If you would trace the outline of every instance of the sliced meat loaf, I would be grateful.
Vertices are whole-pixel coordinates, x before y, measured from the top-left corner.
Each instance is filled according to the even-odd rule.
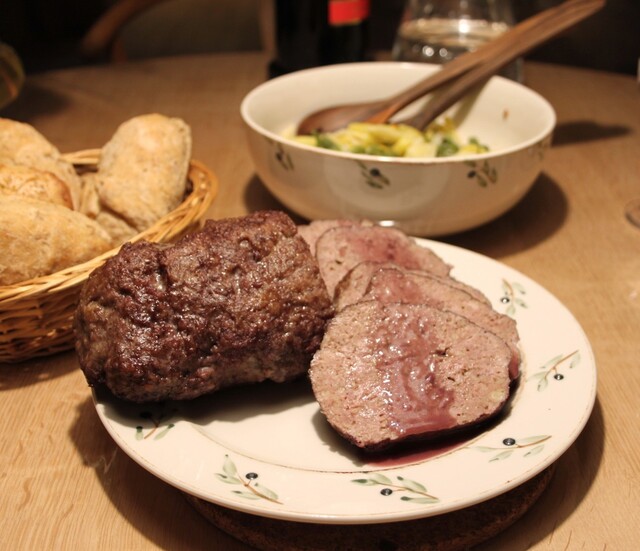
[[[493,417],[501,411],[509,396],[511,351],[501,338],[459,315],[420,304],[382,303],[375,301],[355,303],[339,312],[329,324],[321,346],[314,356],[309,373],[315,396],[326,419],[336,431],[359,448],[370,451],[382,450],[403,441],[431,438],[474,426]]]
[[[298,230],[299,233],[308,244],[313,255],[316,253],[316,244],[321,235],[328,230],[337,227],[345,227],[361,225],[372,225],[368,222],[359,222],[354,220],[344,219],[328,219],[324,220],[313,220],[307,224],[299,225]]]
[[[193,398],[228,386],[270,380],[282,383],[306,373],[312,356],[320,344],[327,321],[333,316],[333,308],[315,261],[292,220],[279,212],[260,212],[246,217],[207,222],[202,231],[187,236],[172,246],[143,242],[124,246],[120,252],[91,274],[82,291],[75,317],[76,345],[80,366],[90,385],[104,383],[116,396],[138,402]]]
[[[443,279],[430,276],[428,274],[402,271],[395,268],[383,268],[374,273],[371,278],[366,291],[360,300],[376,300],[382,302],[397,302],[422,304],[461,315],[480,326],[494,333],[505,341],[511,351],[512,357],[509,367],[509,372],[512,380],[518,377],[521,360],[519,345],[519,336],[515,320],[494,310],[491,306],[478,300],[465,291],[447,283]]]
[[[333,297],[336,286],[345,275],[357,264],[367,261],[395,264],[407,269],[422,270],[444,277],[449,275],[451,267],[432,251],[419,245],[411,238],[399,230],[378,226],[349,226],[345,227],[335,227],[324,232],[316,242],[316,255],[322,276],[328,289],[329,295]]]
[[[420,270],[407,270],[392,263],[384,263],[372,261],[366,261],[358,264],[351,269],[338,283],[334,291],[334,303],[337,310],[360,300],[366,292],[372,276],[381,269],[388,268],[394,268],[404,273],[423,274],[439,280],[450,285],[466,292],[487,305],[491,305],[490,301],[481,291],[454,278],[449,276],[445,277],[439,276]]]

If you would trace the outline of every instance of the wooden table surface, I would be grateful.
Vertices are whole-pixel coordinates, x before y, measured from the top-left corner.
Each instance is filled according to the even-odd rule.
[[[543,496],[520,521],[481,548],[488,550],[635,550],[640,540],[640,295],[640,230],[626,222],[623,212],[626,203],[640,194],[640,94],[637,82],[631,77],[558,66],[528,63],[525,67],[527,84],[547,98],[557,110],[558,122],[554,144],[546,159],[544,172],[531,191],[511,212],[483,227],[444,240],[494,258],[528,275],[557,296],[578,319],[593,346],[598,368],[598,396],[591,419],[577,441],[557,462],[555,475]],[[0,548],[16,550],[73,549],[222,549],[236,551],[249,549],[217,529],[192,509],[180,492],[146,472],[119,449],[100,423],[73,352],[16,365],[0,365]],[[102,146],[120,123],[137,114],[155,111],[185,119],[193,128],[194,156],[216,171],[222,189],[209,214],[215,218],[240,215],[263,208],[281,208],[257,180],[247,149],[238,107],[245,93],[265,79],[267,60],[260,53],[187,57],[46,73],[30,77],[21,97],[0,115],[31,123],[64,152]]]

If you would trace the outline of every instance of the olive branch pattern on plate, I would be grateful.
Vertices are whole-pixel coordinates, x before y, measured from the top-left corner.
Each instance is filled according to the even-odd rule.
[[[570,370],[575,368],[579,363],[581,358],[578,350],[575,350],[567,355],[560,354],[552,358],[539,368],[538,372],[530,376],[528,380],[532,380],[537,381],[537,390],[541,392],[547,389],[550,379],[557,381],[561,381],[566,377],[562,370],[565,367]]]
[[[524,308],[528,307],[523,298],[526,294],[525,288],[520,284],[516,282],[508,282],[507,280],[503,279],[502,283],[503,295],[499,301],[505,305],[506,305],[506,314],[511,316],[515,315],[517,307]]]
[[[410,495],[402,495],[399,500],[422,504],[432,504],[440,502],[438,498],[429,494],[425,486],[418,482],[407,479],[401,476],[396,476],[397,483],[383,474],[374,472],[368,474],[367,478],[354,479],[350,482],[363,486],[383,486],[379,493],[383,496],[390,496],[395,493],[406,492]]]
[[[233,490],[232,492],[240,497],[251,500],[256,500],[263,499],[276,504],[281,504],[277,494],[273,491],[257,482],[259,475],[254,472],[247,472],[244,477],[240,475],[235,464],[226,453],[223,463],[222,473],[215,473],[216,477],[221,481],[227,484],[236,485],[242,485],[245,490]]]
[[[524,450],[523,457],[529,457],[534,456],[543,451],[545,442],[552,437],[549,435],[538,435],[517,439],[510,437],[503,439],[502,446],[471,446],[470,449],[486,453],[494,453],[489,460],[490,462],[501,461],[511,457],[515,452]]]
[[[161,405],[160,410],[156,412],[145,410],[139,413],[140,418],[141,418],[152,423],[152,427],[146,432],[144,426],[138,424],[135,428],[135,436],[136,440],[145,440],[153,437],[154,441],[162,438],[176,425],[173,423],[162,424],[172,418],[177,411],[176,409],[169,412],[164,411],[164,406]]]

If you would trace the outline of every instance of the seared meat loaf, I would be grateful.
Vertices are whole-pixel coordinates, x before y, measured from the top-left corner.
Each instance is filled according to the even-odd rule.
[[[320,349],[314,356],[309,372],[315,396],[324,415],[337,432],[357,446],[369,451],[380,450],[402,441],[430,438],[475,425],[496,415],[503,407],[509,395],[511,351],[502,339],[459,315],[420,304],[383,303],[368,301],[354,304],[337,313],[329,325]]]
[[[192,398],[232,385],[270,380],[280,382],[292,379],[306,372],[313,354],[319,346],[328,320],[333,316],[333,309],[316,262],[292,221],[282,213],[262,212],[242,218],[209,221],[201,232],[187,236],[171,247],[143,242],[124,246],[121,252],[92,274],[83,288],[75,318],[79,363],[90,385],[104,383],[117,396],[137,402]]]

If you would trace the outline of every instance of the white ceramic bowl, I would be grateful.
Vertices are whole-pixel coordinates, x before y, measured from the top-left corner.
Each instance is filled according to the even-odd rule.
[[[301,71],[270,80],[251,91],[242,102],[241,113],[248,129],[248,143],[258,176],[274,196],[288,208],[307,219],[345,218],[366,219],[398,227],[412,235],[435,236],[457,232],[478,226],[503,214],[522,198],[540,174],[556,120],[554,110],[546,100],[525,86],[501,77],[494,77],[478,92],[455,105],[446,113],[456,121],[461,138],[475,136],[491,147],[489,153],[443,158],[393,158],[344,153],[304,145],[283,137],[309,113],[328,106],[383,98],[409,86],[440,67],[427,64],[388,62],[366,62],[328,66]],[[399,119],[416,111],[421,106],[417,102],[397,115]]]

